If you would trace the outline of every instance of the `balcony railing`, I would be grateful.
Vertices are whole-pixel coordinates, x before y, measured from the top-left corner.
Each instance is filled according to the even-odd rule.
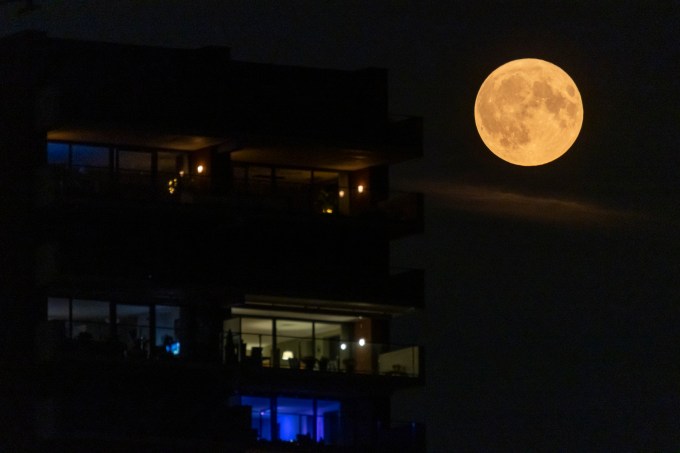
[[[58,358],[91,359],[139,360],[171,358],[181,357],[183,353],[181,349],[184,335],[182,330],[172,327],[157,326],[152,330],[149,325],[130,324],[123,322],[117,322],[114,326],[109,322],[75,319],[71,322],[64,320],[49,320],[41,330],[38,337],[38,346],[39,356],[50,361]]]
[[[242,332],[222,332],[218,344],[202,345],[211,351],[191,351],[197,347],[183,343],[183,332],[179,329],[156,327],[154,336],[156,340],[151,340],[148,326],[117,324],[116,330],[107,322],[75,321],[71,324],[61,320],[47,322],[38,338],[39,356],[44,360],[58,360],[64,358],[83,360],[90,359],[128,361],[165,360],[181,361],[189,357],[215,357],[214,351],[220,351],[222,364],[229,366],[242,366],[254,368],[274,368],[305,372],[336,373],[395,376],[415,378],[420,377],[420,347],[411,345],[401,345],[342,340],[337,338],[317,338]]]
[[[194,204],[218,204],[244,210],[282,212],[346,217],[371,215],[387,220],[397,235],[401,232],[415,232],[414,229],[422,229],[422,194],[394,191],[377,196],[368,188],[350,188],[334,185],[326,186],[278,181],[274,183],[251,182],[247,184],[237,180],[230,183],[216,176],[192,175],[182,175],[171,173],[156,173],[119,170],[114,172],[107,168],[89,167],[68,168],[53,166],[49,168],[49,185],[54,198],[62,200],[99,199]]]
[[[236,332],[228,332],[222,334],[223,354],[223,362],[228,365],[242,364],[255,367],[287,369],[293,371],[310,371],[326,373],[348,373],[410,377],[414,378],[420,376],[419,346],[364,342],[363,340],[349,341],[334,338],[319,338],[272,335],[258,333]]]

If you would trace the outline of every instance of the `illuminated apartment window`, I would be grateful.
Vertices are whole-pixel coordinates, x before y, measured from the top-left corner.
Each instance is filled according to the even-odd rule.
[[[149,350],[150,326],[150,307],[147,305],[131,305],[119,304],[115,307],[118,320],[117,331],[118,340],[125,345],[129,355],[134,356],[145,356]]]
[[[248,187],[248,176],[247,167],[242,165],[238,165],[234,164],[232,168],[232,177],[234,190],[241,192],[246,192]]]
[[[293,366],[290,360],[287,364],[282,362],[281,367],[291,366],[295,367],[300,366],[304,368],[310,367],[313,369],[315,365],[314,359],[313,338],[313,323],[309,321],[286,320],[278,319],[276,321],[277,349],[281,355],[284,351],[291,351],[297,361]]]
[[[54,322],[58,322],[63,325],[64,336],[71,337],[71,326],[70,315],[71,311],[70,304],[70,300],[66,298],[54,298],[50,297],[48,300],[48,321]]]
[[[184,153],[172,152],[157,152],[157,173],[164,175],[175,175],[182,171],[187,172],[187,157]]]
[[[156,324],[155,343],[156,349],[162,353],[175,356],[182,354],[182,334],[180,326],[180,307],[173,306],[155,305],[156,315]]]
[[[340,348],[340,340],[342,336],[342,328],[340,324],[336,323],[329,323],[315,322],[315,357],[320,364],[323,360],[328,360],[329,368],[327,369],[333,370],[337,368],[339,362]]]
[[[85,338],[97,341],[102,341],[110,339],[111,330],[110,319],[109,302],[93,300],[72,299],[72,324],[73,338]]]
[[[248,192],[256,194],[267,194],[272,192],[273,188],[273,175],[271,167],[251,166],[248,169],[247,179],[248,183]]]
[[[352,351],[343,351],[340,345],[348,343],[347,329],[343,329],[343,324],[336,322],[325,322],[291,319],[254,318],[242,317],[224,321],[223,330],[225,340],[227,332],[231,331],[232,341],[237,347],[242,345],[246,356],[252,356],[254,348],[258,348],[257,354],[262,354],[262,366],[277,366],[285,368],[305,369],[309,368],[321,371],[340,371],[342,360],[350,355]],[[275,338],[276,344],[272,344]]]
[[[271,429],[271,398],[248,396],[244,396],[240,398],[240,406],[251,406],[251,426],[257,433],[257,438],[260,440],[272,440]]]
[[[126,151],[119,150],[118,153],[118,169],[125,172],[144,173],[150,173],[152,168],[152,159],[151,153],[146,152]]]
[[[109,302],[93,300],[58,298],[49,297],[47,303],[48,321],[62,321],[64,324],[64,333],[67,338],[101,341],[109,339],[111,330],[110,321]]]
[[[317,442],[331,445],[337,443],[340,433],[340,410],[341,406],[339,401],[301,398],[276,397],[276,414],[272,414],[272,398],[251,396],[240,396],[240,406],[251,406],[251,425],[260,440],[272,440],[271,426],[273,422],[278,426],[279,432],[278,440],[289,442],[297,441],[298,436],[306,436]],[[276,420],[271,419],[276,416]]]
[[[271,319],[261,318],[243,318],[241,321],[241,340],[245,345],[245,352],[247,356],[252,357],[256,360],[260,360],[263,365],[268,366],[272,366],[273,337],[272,334],[272,323]]]
[[[330,214],[337,213],[338,209],[339,185],[338,186],[339,174],[335,172],[319,171],[315,170],[313,173],[313,183],[312,190],[315,209],[316,213]]]
[[[278,188],[286,190],[298,191],[299,190],[306,191],[312,179],[312,172],[309,170],[299,169],[275,168],[276,182]]]
[[[331,400],[316,400],[316,416],[315,420],[316,426],[316,441],[318,442],[332,445],[338,443],[340,436],[340,412],[341,406],[339,401]]]
[[[124,190],[134,188],[141,191],[140,195],[149,191],[150,178],[152,167],[152,154],[148,152],[126,151],[120,150],[117,153],[117,179],[119,186],[120,193],[130,196],[136,196]]]
[[[109,152],[109,148],[105,147],[85,145],[74,145],[72,147],[72,167],[91,168],[110,168]]]
[[[47,301],[48,321],[63,323],[65,337],[84,340],[101,341],[109,340],[114,331],[119,344],[124,345],[129,357],[136,356],[147,356],[159,354],[181,355],[182,332],[180,320],[181,307],[160,305],[153,306],[147,305],[112,304],[106,301],[59,298],[49,297]],[[116,319],[114,320],[115,330],[111,318],[111,308],[115,308]],[[155,315],[155,330],[152,331],[152,315]],[[150,341],[155,337],[155,342]]]
[[[47,163],[51,165],[60,165],[67,166],[69,163],[69,144],[64,143],[48,142],[47,145]]]
[[[275,168],[275,181],[274,183],[277,194],[285,199],[287,208],[291,211],[302,212],[307,212],[310,207],[310,185],[312,177],[312,171],[301,169]]]

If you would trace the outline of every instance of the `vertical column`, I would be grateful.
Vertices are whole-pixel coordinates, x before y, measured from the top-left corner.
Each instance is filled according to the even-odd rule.
[[[278,346],[277,339],[276,320],[272,318],[272,348],[271,353],[272,361],[272,365],[275,369],[280,367],[280,360],[281,354],[280,350]]]
[[[194,307],[195,330],[193,338],[194,342],[194,347],[193,356],[201,361],[214,362],[219,362],[222,352],[222,348],[220,345],[220,339],[224,317],[223,310],[218,306],[214,306],[208,303]]]
[[[348,173],[344,172],[340,172],[338,175],[338,210],[341,215],[350,215],[350,191],[351,191]]]
[[[117,341],[117,332],[118,328],[117,317],[117,310],[116,303],[110,301],[109,306],[109,334],[111,343]]]
[[[73,298],[69,297],[69,307],[68,323],[69,335],[69,339],[73,339]]]
[[[354,327],[354,346],[356,365],[357,371],[364,373],[369,373],[373,372],[373,360],[372,327],[371,319],[363,318],[355,322]]]
[[[194,307],[186,305],[181,305],[180,310],[179,327],[178,338],[180,342],[183,356],[184,355],[191,360],[195,357],[196,344],[195,343],[195,312]]]
[[[156,338],[156,329],[157,325],[156,316],[156,304],[150,306],[149,317],[149,328],[148,349],[147,353],[148,357],[152,357],[155,352]]]
[[[278,441],[280,436],[279,437],[279,432],[277,398],[276,396],[272,396],[270,401],[271,407],[271,415],[270,419],[271,427],[270,432],[271,430],[271,441]]]
[[[311,352],[311,356],[316,360],[317,353],[316,350],[316,333],[315,329],[316,323],[312,321],[312,337],[311,344],[312,348]]]
[[[317,431],[318,413],[318,403],[317,398],[313,398],[313,411],[312,432],[312,439],[314,442],[318,441]]]

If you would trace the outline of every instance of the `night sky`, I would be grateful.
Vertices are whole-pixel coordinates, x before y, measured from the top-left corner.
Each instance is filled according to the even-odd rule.
[[[680,191],[680,6],[672,2],[453,2],[351,1],[347,2],[99,1],[36,0],[37,10],[21,13],[22,1],[0,5],[0,33],[6,34],[29,28],[47,31],[50,36],[181,47],[228,45],[235,60],[348,69],[385,66],[390,72],[390,112],[425,117],[425,149],[422,161],[400,164],[391,171],[394,189],[424,192],[426,201],[426,234],[398,241],[393,248],[394,265],[427,269],[426,312],[412,321],[398,320],[394,327],[409,327],[394,338],[426,345],[427,386],[394,404],[397,414],[427,423],[429,450],[438,451],[668,451],[680,449],[680,243],[678,231]],[[584,101],[584,128],[572,149],[555,162],[539,167],[515,167],[487,152],[474,126],[473,107],[478,87],[493,69],[514,58],[542,58],[562,67],[575,81]]]

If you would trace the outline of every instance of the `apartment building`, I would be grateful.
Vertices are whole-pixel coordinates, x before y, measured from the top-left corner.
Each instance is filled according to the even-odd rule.
[[[2,416],[14,420],[4,441],[10,446],[126,450],[132,447],[163,451],[208,449],[284,451],[315,448],[423,451],[424,426],[393,418],[389,407],[402,389],[424,384],[422,346],[399,343],[390,320],[424,310],[423,271],[390,267],[389,242],[423,231],[422,195],[390,190],[389,165],[422,157],[422,120],[388,114],[387,71],[375,68],[350,71],[258,64],[231,60],[228,48],[173,49],[57,39],[33,31],[0,39],[0,134],[2,222],[2,303],[6,322],[2,335],[4,369],[9,370]]]

